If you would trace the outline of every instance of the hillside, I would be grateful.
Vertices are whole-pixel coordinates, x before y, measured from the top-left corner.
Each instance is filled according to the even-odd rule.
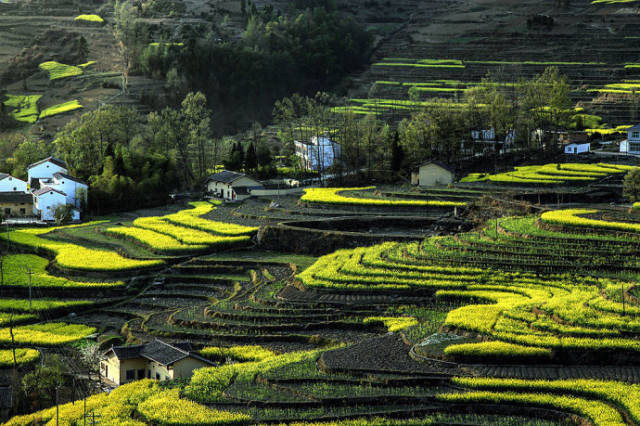
[[[640,46],[634,41],[640,35],[637,28],[638,11],[633,2],[606,2],[595,4],[588,0],[571,1],[564,7],[548,2],[486,1],[465,0],[452,2],[406,2],[393,4],[413,11],[402,28],[378,47],[371,68],[357,79],[357,84],[350,96],[355,99],[370,98],[408,100],[408,88],[418,87],[422,102],[435,97],[461,99],[465,89],[476,85],[491,71],[495,80],[513,85],[520,78],[529,78],[542,72],[546,66],[555,65],[570,78],[572,89],[572,98],[589,113],[602,116],[604,121],[613,126],[625,125],[638,119],[638,101],[632,91],[638,87],[640,69],[634,63],[640,59]],[[361,112],[375,106],[365,105]],[[554,20],[545,22],[546,15]],[[353,105],[364,105],[356,101]]]

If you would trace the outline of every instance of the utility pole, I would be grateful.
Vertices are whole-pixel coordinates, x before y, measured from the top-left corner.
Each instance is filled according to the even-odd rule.
[[[55,391],[56,409],[56,426],[59,426],[59,386],[56,386]]]
[[[26,272],[28,276],[28,283],[29,303],[29,309],[31,312],[32,308],[32,277],[33,273],[32,268],[28,267]]]

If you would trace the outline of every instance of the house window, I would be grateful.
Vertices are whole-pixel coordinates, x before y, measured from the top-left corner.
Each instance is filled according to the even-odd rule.
[[[156,373],[156,380],[160,380],[161,377],[159,373]]]
[[[135,370],[131,369],[132,370],[126,370],[126,380],[135,380]]]
[[[11,210],[10,208],[6,208],[4,209],[5,215],[9,215],[11,214]]]
[[[20,213],[21,215],[25,215],[26,213],[26,209],[24,208],[20,208]]]
[[[145,377],[145,370],[143,369],[139,369],[137,373],[138,380],[139,379],[144,379]]]
[[[632,132],[631,133],[631,137],[635,139],[640,138],[640,132],[636,131]]]
[[[17,191],[17,187],[13,187],[13,191]]]
[[[640,143],[630,143],[629,146],[629,151],[632,152],[640,152]]]

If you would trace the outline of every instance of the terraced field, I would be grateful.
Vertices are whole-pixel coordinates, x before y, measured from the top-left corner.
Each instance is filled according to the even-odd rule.
[[[58,333],[57,341],[96,329],[104,336],[119,335],[130,343],[158,337],[172,341],[188,341],[220,366],[198,370],[190,380],[173,383],[139,381],[87,399],[87,408],[109,424],[134,419],[141,424],[152,424],[161,419],[182,424],[260,424],[293,422],[321,424],[513,424],[640,424],[640,344],[640,307],[636,287],[640,268],[635,259],[640,247],[640,234],[631,214],[620,210],[574,209],[527,217],[500,218],[480,230],[407,243],[389,242],[369,247],[341,250],[318,258],[252,249],[204,254],[201,247],[168,254],[156,240],[141,241],[110,236],[110,222],[60,228],[36,236],[40,240],[120,253],[135,261],[161,261],[159,268],[122,271],[131,290],[125,296],[121,283],[77,283],[47,274],[39,257],[22,254],[9,265],[29,260],[42,278],[39,290],[100,287],[122,296],[105,306],[65,319],[69,326],[52,324],[40,331],[27,316],[15,330],[25,330],[23,348],[38,340],[39,332]],[[237,234],[256,232],[210,220],[217,207],[200,203],[180,211],[119,224],[119,228],[149,230],[174,238],[172,225],[210,234],[221,229]],[[439,194],[382,190],[367,197],[464,197],[467,202],[478,194],[463,189]],[[56,302],[42,299],[29,311],[23,301],[21,315],[37,315],[41,309],[57,309],[72,302],[60,296]],[[61,406],[61,414],[69,423],[82,418],[81,404]],[[34,418],[51,419],[56,413],[50,410],[10,420],[9,424],[29,424]],[[14,278],[13,292],[24,292],[24,278]],[[178,412],[163,410],[164,404],[181,407]],[[80,308],[85,300],[74,300],[73,309]]]

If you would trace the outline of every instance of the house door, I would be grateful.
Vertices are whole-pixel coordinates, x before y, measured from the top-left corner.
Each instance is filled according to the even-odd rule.
[[[574,147],[574,154],[577,154],[577,147]]]

